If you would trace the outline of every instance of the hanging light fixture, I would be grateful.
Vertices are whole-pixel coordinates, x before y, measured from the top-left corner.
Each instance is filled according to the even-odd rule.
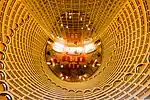
[[[62,68],[63,68],[63,65],[59,66]]]
[[[70,15],[69,18],[70,19],[73,17]]]
[[[87,30],[90,30],[90,28],[87,28]]]

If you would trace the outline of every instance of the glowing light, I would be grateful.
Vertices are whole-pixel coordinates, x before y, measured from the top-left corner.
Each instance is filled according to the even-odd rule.
[[[49,62],[47,62],[47,65],[51,65],[51,63]]]
[[[82,78],[82,80],[85,80],[85,78]]]
[[[46,42],[49,44],[51,44],[51,42],[49,41]]]
[[[60,78],[63,80],[64,80],[64,77]]]
[[[59,38],[59,42],[55,42],[53,46],[53,50],[57,51],[58,52],[64,52],[64,51],[68,53],[69,54],[80,54],[84,52],[85,50],[85,53],[89,53],[94,51],[95,49],[96,51],[96,48],[94,44],[95,43],[92,43],[88,44],[90,40],[88,41],[84,41],[84,43],[86,43],[84,47],[65,47],[64,44],[63,40],[65,40],[63,38],[59,37],[57,38]]]
[[[69,16],[69,19],[73,18],[71,17],[73,16]]]
[[[88,24],[86,24],[86,27],[88,27]]]
[[[83,52],[83,47],[66,47],[66,52],[67,50],[68,54],[79,54]]]
[[[63,40],[63,38],[60,38],[60,40]]]
[[[90,44],[88,44],[84,46],[85,52],[88,53],[92,52],[96,49],[94,44],[92,43]]]
[[[83,29],[83,27],[80,28]]]
[[[62,68],[63,68],[63,65],[59,66]]]
[[[68,28],[68,26],[65,27]]]
[[[81,77],[83,76],[79,76],[79,79],[83,78]]]
[[[61,77],[64,75],[61,73],[60,76]]]
[[[95,67],[94,63],[92,66],[93,67]]]
[[[89,39],[84,40],[84,44],[88,44],[92,42],[92,38],[87,38]]]
[[[53,50],[57,51],[58,52],[63,52],[64,50],[64,45],[60,43],[56,42],[55,42],[53,46]]]
[[[67,79],[68,79],[68,76],[64,77]]]
[[[69,13],[69,15],[72,15],[72,13]]]
[[[100,66],[102,64],[97,64],[95,65]]]
[[[63,26],[63,24],[60,25]]]
[[[86,29],[89,30],[90,30],[90,28]]]
[[[84,69],[85,68],[88,66],[84,65]]]
[[[54,36],[55,35],[51,34],[52,38],[54,38]]]
[[[80,19],[82,22],[82,17]]]
[[[53,61],[53,58],[51,58],[51,61]]]
[[[95,62],[97,62],[97,59],[95,59]]]
[[[84,77],[87,77],[87,74],[85,74]]]
[[[100,42],[96,45],[100,45],[102,43]]]

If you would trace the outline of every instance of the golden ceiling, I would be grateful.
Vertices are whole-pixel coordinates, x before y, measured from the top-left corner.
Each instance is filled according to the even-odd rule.
[[[12,98],[15,100],[88,100],[142,100],[150,95],[150,22],[150,0],[0,0],[0,76],[0,100],[6,100]],[[47,66],[45,58],[45,47],[49,38],[54,39],[58,36],[60,36],[68,41],[75,40],[82,42],[85,39],[90,37],[94,40],[100,39],[103,45],[103,59],[100,67],[94,75],[88,81],[75,83],[62,81],[55,76]],[[92,23],[87,28],[86,23]]]
[[[60,36],[69,41],[69,42],[75,39],[76,40],[80,42],[83,42],[83,40],[88,38],[91,37],[95,37],[98,33],[99,35],[101,30],[102,32],[105,28],[110,22],[114,17],[121,7],[125,2],[125,0],[50,0],[52,1],[46,0],[43,1],[39,0],[24,0],[25,4],[27,7],[31,12],[36,19],[40,22],[39,24],[49,33],[48,36],[51,32],[56,38],[56,36]],[[62,26],[63,24],[63,28]]]

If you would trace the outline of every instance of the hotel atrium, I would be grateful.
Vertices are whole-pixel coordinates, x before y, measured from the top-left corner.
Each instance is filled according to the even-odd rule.
[[[150,100],[150,0],[0,0],[0,100]]]

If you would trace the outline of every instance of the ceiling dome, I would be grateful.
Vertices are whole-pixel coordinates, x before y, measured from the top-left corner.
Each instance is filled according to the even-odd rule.
[[[121,100],[141,100],[149,98],[150,92],[150,18],[150,0],[0,0],[0,59],[0,100],[43,100]],[[52,63],[47,59],[57,57],[57,54],[70,55],[74,57],[79,55],[80,59],[82,52],[79,47],[85,48],[85,45],[91,44],[91,43],[99,45],[102,51],[103,52],[97,52],[96,46],[95,49],[86,48],[87,52],[84,53],[85,61],[88,59],[98,62],[94,64],[98,67],[89,77],[84,79],[88,73],[84,74],[81,70],[82,75],[76,76],[83,81],[74,82],[66,80],[70,78],[68,74],[62,79],[57,76],[50,67]],[[59,38],[64,41],[64,47],[69,48],[67,53],[59,48],[55,49],[55,51],[47,52],[48,45],[52,45]],[[87,61],[86,64],[78,64],[80,67],[85,68],[91,65]],[[61,61],[58,68],[64,68],[66,64],[60,64],[65,62]],[[68,68],[71,63],[67,59]],[[56,54],[56,50],[63,51]],[[92,53],[95,53],[89,57],[88,55]],[[58,58],[63,58],[63,56],[58,56]],[[87,51],[91,50],[90,53]],[[91,40],[91,42],[86,42]]]

